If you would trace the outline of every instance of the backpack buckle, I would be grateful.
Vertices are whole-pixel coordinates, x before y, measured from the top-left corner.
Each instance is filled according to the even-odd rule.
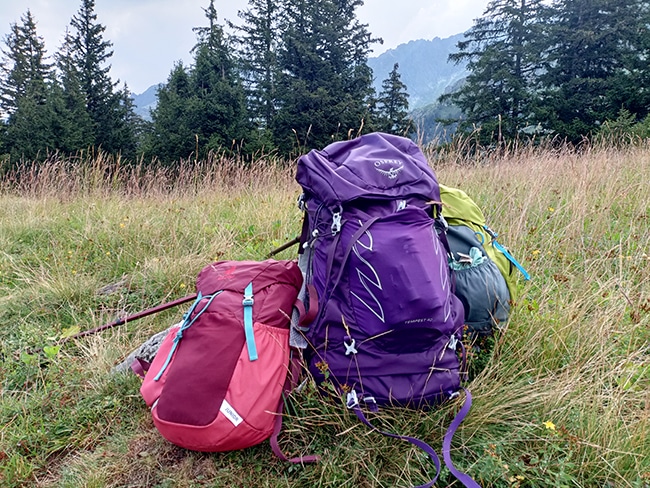
[[[483,226],[484,229],[489,235],[493,240],[496,240],[498,236],[498,234],[486,225]]]
[[[445,234],[447,232],[449,228],[449,224],[448,223],[442,214],[441,212],[435,220],[435,222],[439,224],[438,226],[442,229]]]
[[[347,393],[346,407],[349,409],[355,408],[355,407],[359,406],[359,402],[357,394],[355,390],[351,391]]]
[[[372,396],[365,396],[361,399],[365,402],[367,409],[368,407],[370,411],[374,412],[378,412],[379,408],[375,398]]]
[[[252,295],[250,296],[244,296],[242,303],[243,306],[253,306],[254,304],[254,299]]]
[[[331,230],[333,235],[335,235],[339,233],[341,229],[341,213],[342,212],[338,211],[332,214],[332,221]]]

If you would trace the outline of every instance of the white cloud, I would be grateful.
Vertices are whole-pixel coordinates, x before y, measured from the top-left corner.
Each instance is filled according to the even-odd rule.
[[[140,93],[152,85],[166,80],[175,62],[182,60],[187,64],[192,60],[190,52],[196,41],[192,27],[205,25],[204,9],[208,6],[209,0],[96,0],[96,12],[99,22],[107,28],[103,37],[113,43],[114,56],[110,59],[113,77],[127,83],[131,90]],[[366,0],[366,4],[358,10],[358,18],[368,25],[373,36],[384,38],[384,45],[373,45],[376,54],[411,40],[450,36],[467,30],[472,24],[472,20],[482,15],[488,0]],[[70,20],[79,10],[82,0],[0,0],[0,37],[5,38],[11,23],[19,22],[20,16],[30,9],[37,22],[37,31],[45,40],[48,53],[52,54],[59,48]],[[217,0],[215,4],[221,24],[227,19],[238,23],[237,11],[248,8],[247,0]]]

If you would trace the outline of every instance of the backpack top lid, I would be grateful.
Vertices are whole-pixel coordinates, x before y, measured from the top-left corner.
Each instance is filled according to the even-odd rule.
[[[437,202],[441,200],[436,177],[423,154],[414,142],[406,138],[383,133],[370,133],[352,140],[337,142],[329,145],[322,150],[313,150],[299,158],[296,179],[305,191],[317,197],[321,202],[330,207],[342,204],[360,197],[369,197],[391,199],[418,195]]]
[[[299,269],[294,263],[287,261],[278,261],[270,259],[261,262],[251,261],[219,261],[208,265],[202,269],[197,277],[196,284],[197,291],[206,296],[220,290],[243,292],[248,284],[255,280],[256,289],[261,289],[277,282],[289,283],[299,290],[302,283],[302,275]]]

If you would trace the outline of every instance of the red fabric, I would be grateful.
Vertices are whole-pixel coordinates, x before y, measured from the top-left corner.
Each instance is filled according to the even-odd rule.
[[[161,369],[173,345],[173,340],[180,327],[180,323],[170,329],[167,335],[161,344],[155,357],[145,377],[140,389],[140,392],[147,406],[151,407],[153,403],[157,400],[161,393],[166,382],[167,375],[169,370],[165,371],[159,381],[152,380]]]
[[[193,450],[218,451],[238,449],[259,443],[271,435],[289,364],[289,326],[292,309],[302,282],[302,275],[295,262],[269,260],[262,262],[218,262],[204,268],[197,278],[197,290],[205,296],[224,290],[185,332],[159,382],[153,380],[169,356],[178,328],[173,328],[164,341],[141,388],[141,393],[152,410],[154,422],[164,437],[176,444]],[[245,341],[242,303],[244,288],[253,281],[254,302],[253,309],[254,335],[259,358],[250,362]],[[201,310],[208,299],[204,298],[197,306],[190,319]],[[225,405],[234,413],[230,418],[223,413]]]
[[[176,444],[192,450],[216,452],[246,448],[259,443],[270,437],[273,431],[278,406],[286,376],[289,360],[288,329],[275,328],[256,323],[254,328],[260,359],[250,362],[245,346],[241,349],[225,398],[228,403],[243,420],[237,427],[223,414],[219,412],[223,399],[218,401],[217,412],[209,424],[195,424],[169,420],[161,416],[161,402],[157,403],[152,412],[155,424],[164,437]],[[193,400],[197,407],[209,407],[212,402],[216,403],[214,399],[209,399],[204,403]],[[177,397],[179,411],[188,407],[189,402]]]

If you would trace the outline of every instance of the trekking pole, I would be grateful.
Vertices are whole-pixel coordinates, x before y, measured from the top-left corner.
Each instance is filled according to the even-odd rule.
[[[113,327],[125,324],[139,319],[168,309],[196,299],[198,295],[196,293],[176,300],[159,305],[120,319],[115,321],[93,329],[80,332],[68,337],[67,337],[58,342],[62,344],[70,340],[94,334]]]
[[[265,258],[268,259],[285,250],[297,244],[299,244],[300,240],[300,235],[292,240],[284,244],[267,254]]]

